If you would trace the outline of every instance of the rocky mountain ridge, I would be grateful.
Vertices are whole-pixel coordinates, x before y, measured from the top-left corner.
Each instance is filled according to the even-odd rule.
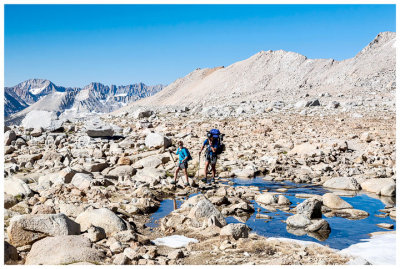
[[[6,122],[15,123],[19,123],[24,116],[31,111],[36,110],[52,111],[60,114],[66,112],[70,114],[94,112],[97,113],[105,113],[110,112],[137,100],[155,94],[163,88],[161,84],[152,86],[148,86],[143,83],[139,83],[119,86],[113,85],[109,86],[94,82],[82,88],[67,88],[58,86],[47,80],[39,79],[32,79],[21,83],[13,87],[5,87],[5,110]]]
[[[375,39],[363,49],[353,58],[340,61],[329,59],[310,59],[297,53],[280,50],[276,51],[262,51],[245,60],[233,64],[227,67],[196,69],[183,78],[179,78],[154,96],[136,102],[131,106],[142,105],[184,105],[192,107],[200,106],[237,104],[248,101],[261,101],[293,103],[297,102],[302,95],[317,96],[321,93],[327,93],[331,95],[342,95],[349,101],[359,101],[375,95],[382,96],[383,101],[394,100],[395,78],[395,48],[396,34],[392,32],[384,32],[377,35]],[[129,110],[129,106],[121,110],[125,111]]]

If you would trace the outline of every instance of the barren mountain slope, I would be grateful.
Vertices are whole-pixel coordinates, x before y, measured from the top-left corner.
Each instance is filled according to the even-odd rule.
[[[177,80],[152,97],[140,100],[132,105],[183,105],[208,104],[228,104],[251,100],[276,100],[291,101],[306,93],[311,95],[323,92],[332,94],[343,93],[355,98],[369,94],[373,91],[385,91],[380,94],[384,95],[395,87],[395,32],[382,32],[372,42],[353,58],[341,61],[336,61],[332,59],[310,59],[297,53],[280,50],[276,51],[262,51],[245,60],[233,64],[225,68],[203,69],[197,69],[186,76]]]

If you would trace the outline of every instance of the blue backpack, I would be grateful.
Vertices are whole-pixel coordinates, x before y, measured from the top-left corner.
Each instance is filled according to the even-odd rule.
[[[218,155],[222,153],[225,149],[225,146],[222,141],[223,141],[223,138],[224,134],[221,134],[219,130],[217,129],[211,129],[211,130],[207,132],[212,135],[217,142],[217,150],[216,154]]]
[[[192,159],[191,155],[188,149],[186,148],[182,148],[185,149],[188,155],[188,157],[187,161],[193,160]]]

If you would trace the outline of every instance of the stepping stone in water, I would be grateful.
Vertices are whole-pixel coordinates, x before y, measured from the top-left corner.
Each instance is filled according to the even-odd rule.
[[[376,226],[386,229],[393,229],[394,227],[394,225],[393,224],[385,223],[380,223],[375,225],[378,225]]]
[[[264,214],[260,214],[260,213],[256,215],[256,219],[272,219],[272,217],[268,215]]]
[[[287,192],[288,190],[284,188],[279,188],[275,190],[278,192]]]

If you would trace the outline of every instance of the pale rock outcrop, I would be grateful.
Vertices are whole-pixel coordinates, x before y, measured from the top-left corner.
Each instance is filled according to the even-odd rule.
[[[42,215],[23,215],[15,216],[10,220],[10,224],[7,230],[8,235],[12,244],[16,246],[21,246],[25,245],[30,244],[40,239],[48,236],[65,235],[75,235],[80,234],[80,226],[75,222],[63,214],[46,214]]]
[[[332,178],[324,182],[323,186],[329,188],[341,189],[348,190],[352,190],[356,191],[361,189],[361,187],[359,183],[358,183],[356,179],[349,177],[334,177],[336,178]]]
[[[162,147],[167,148],[172,144],[171,139],[167,137],[162,134],[158,133],[150,133],[146,136],[145,141],[145,143],[146,147],[151,148],[160,148]]]
[[[226,221],[222,214],[221,213],[208,199],[205,198],[201,200],[193,207],[192,207],[188,215],[188,217],[194,219],[198,222],[200,223],[204,220],[207,220],[212,217],[215,216],[216,218],[222,226],[226,226]]]
[[[59,265],[72,264],[82,262],[97,264],[101,264],[104,260],[105,257],[102,251],[99,250],[92,247],[91,243],[88,239],[81,235],[62,235],[64,236],[47,237],[33,244],[31,250],[27,256],[25,265],[46,265],[44,264],[52,265]]]
[[[350,204],[345,201],[338,196],[332,193],[327,193],[322,196],[323,201],[323,205],[324,205],[332,209],[340,209],[353,208]]]
[[[223,236],[233,237],[236,241],[237,240],[240,238],[246,238],[248,237],[248,233],[250,229],[246,224],[240,223],[231,223],[221,228],[220,235]]]
[[[395,196],[395,188],[396,184],[395,181],[389,178],[375,178],[362,182],[361,185],[362,189],[369,192],[373,192],[379,194],[387,196]],[[383,189],[383,194],[382,192]]]
[[[4,182],[4,192],[7,194],[14,196],[30,196],[32,192],[28,185],[23,181],[21,179],[15,178],[11,178],[9,179],[5,179]]]
[[[80,224],[81,231],[83,232],[90,228],[92,225],[98,227],[103,228],[107,235],[111,235],[112,234],[120,231],[127,230],[128,228],[125,222],[113,212],[106,208],[101,208],[99,209],[89,209],[85,211],[78,215],[75,221]]]
[[[16,140],[17,138],[16,134],[13,130],[9,130],[4,133],[4,145],[7,146],[11,145],[11,142]]]

